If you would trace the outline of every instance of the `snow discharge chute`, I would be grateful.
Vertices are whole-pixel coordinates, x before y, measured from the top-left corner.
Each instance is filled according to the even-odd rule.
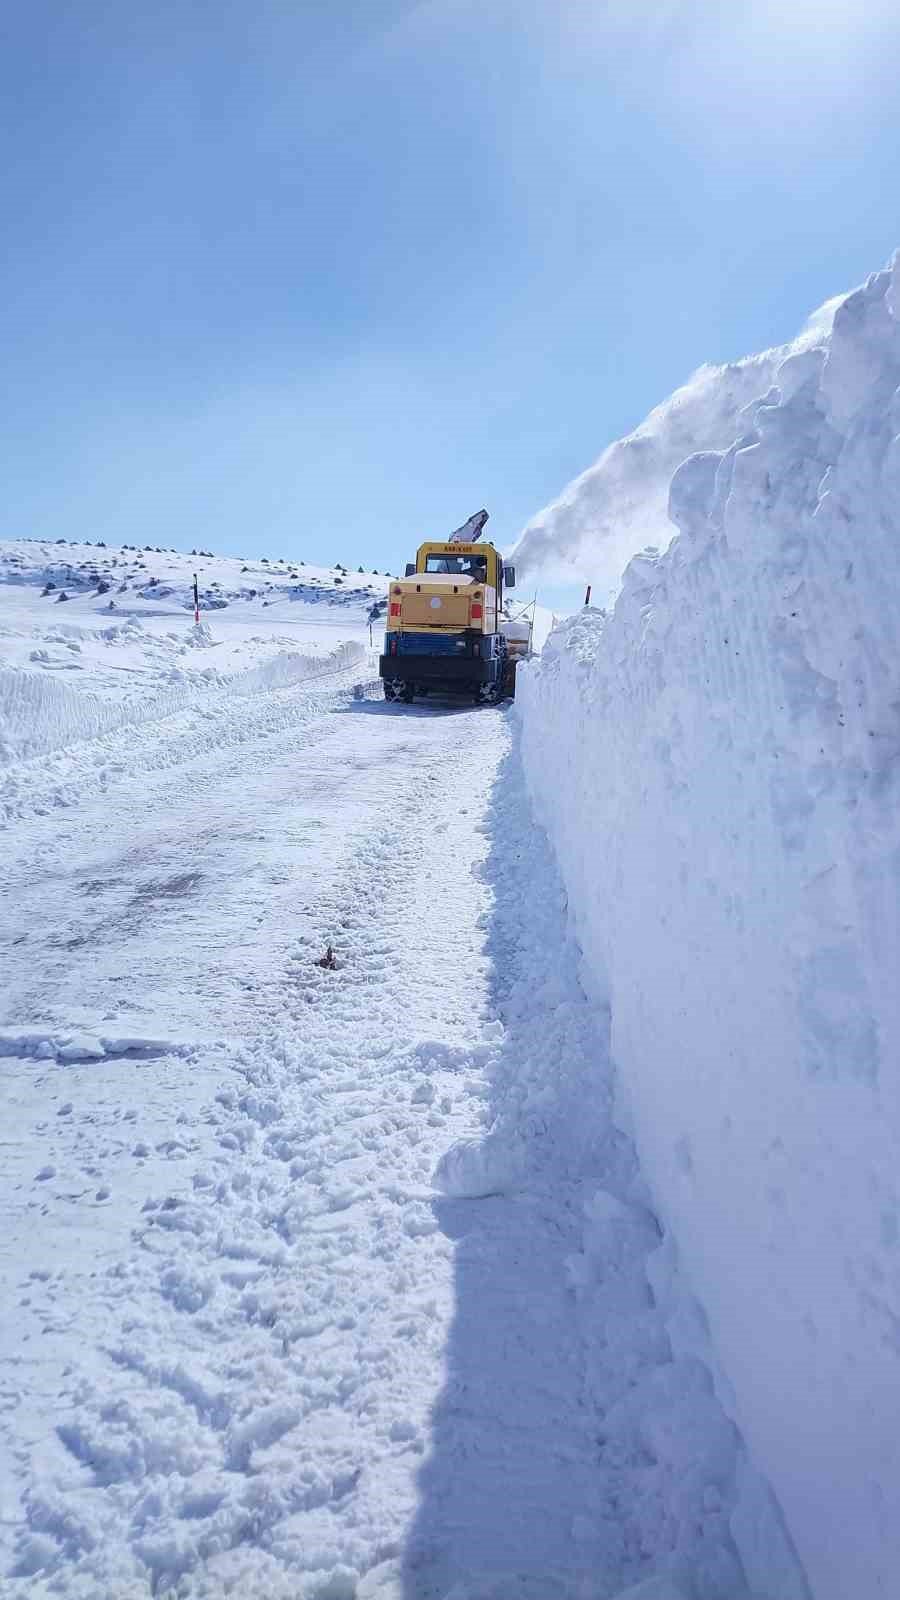
[[[483,509],[471,516],[464,524],[449,535],[448,543],[467,542],[477,542],[489,517],[487,510]]]

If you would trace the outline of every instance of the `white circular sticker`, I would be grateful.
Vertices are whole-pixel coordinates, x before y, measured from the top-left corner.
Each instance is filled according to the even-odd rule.
[[[440,609],[442,605],[442,600],[436,596],[431,599],[430,604],[431,609]]]

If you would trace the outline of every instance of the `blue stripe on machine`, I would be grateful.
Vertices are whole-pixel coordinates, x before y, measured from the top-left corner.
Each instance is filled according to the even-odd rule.
[[[398,654],[462,655],[471,647],[459,634],[423,633],[404,632],[397,634]]]

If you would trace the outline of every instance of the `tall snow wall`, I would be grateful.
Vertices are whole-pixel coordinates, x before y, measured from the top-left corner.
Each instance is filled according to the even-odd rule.
[[[680,533],[663,556],[651,550],[631,562],[613,615],[586,610],[553,633],[540,662],[522,671],[519,698],[528,781],[566,879],[589,982],[608,1007],[623,1100],[662,1222],[673,1239],[718,1359],[723,1397],[776,1491],[817,1600],[900,1594],[900,387],[900,269],[896,264],[843,301],[824,347],[790,354],[766,398],[744,410],[731,448],[690,456],[671,479],[670,514]]]

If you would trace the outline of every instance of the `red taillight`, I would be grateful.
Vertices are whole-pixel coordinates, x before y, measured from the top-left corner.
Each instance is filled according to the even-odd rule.
[[[396,637],[391,637],[390,643],[389,654],[392,656],[396,656],[397,652],[397,641]]]
[[[401,604],[398,602],[392,602],[390,606],[390,615],[393,617],[399,617],[401,614]]]
[[[471,616],[472,620],[480,620],[483,616],[483,607],[479,604],[472,604],[471,609]]]

